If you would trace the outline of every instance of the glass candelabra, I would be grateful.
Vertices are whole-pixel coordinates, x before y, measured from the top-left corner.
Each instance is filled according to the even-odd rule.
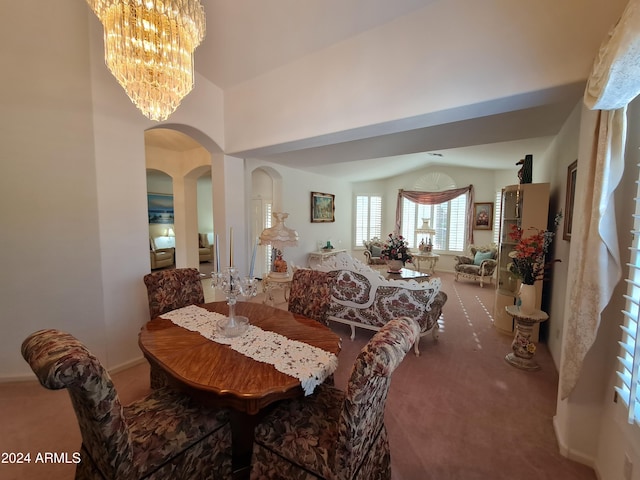
[[[241,335],[248,329],[249,319],[244,316],[236,315],[235,310],[238,297],[251,297],[257,295],[257,279],[250,277],[241,277],[235,267],[225,267],[222,272],[214,272],[212,275],[212,287],[222,290],[225,294],[229,308],[229,315],[218,322],[218,332],[222,335],[228,337],[235,337]]]

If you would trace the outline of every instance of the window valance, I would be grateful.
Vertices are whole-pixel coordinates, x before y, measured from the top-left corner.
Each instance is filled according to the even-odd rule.
[[[444,203],[454,199],[464,194],[468,193],[467,200],[467,244],[473,244],[473,212],[474,194],[473,185],[468,185],[470,186],[442,191],[434,192],[412,191],[399,189],[397,200],[395,233],[399,235],[402,230],[403,200],[405,198],[415,203],[423,205],[432,205]]]

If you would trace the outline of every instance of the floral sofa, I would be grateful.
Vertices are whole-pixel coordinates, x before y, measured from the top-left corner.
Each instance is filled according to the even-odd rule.
[[[328,272],[333,279],[329,304],[326,315],[328,320],[344,323],[351,327],[351,339],[355,339],[355,327],[377,331],[392,319],[405,316],[413,319],[420,325],[420,338],[430,333],[437,340],[439,326],[438,321],[447,298],[446,293],[441,291],[441,282],[439,278],[433,278],[427,281],[419,282],[415,280],[387,280],[379,273],[346,253],[339,253],[314,269]],[[414,346],[415,355],[419,355],[419,339]]]

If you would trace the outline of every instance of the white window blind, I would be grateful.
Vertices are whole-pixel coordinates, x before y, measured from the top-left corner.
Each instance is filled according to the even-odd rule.
[[[497,190],[495,198],[494,214],[493,223],[493,241],[495,244],[499,244],[501,219],[501,208],[502,194],[501,190]]]
[[[635,201],[635,211],[633,218],[632,243],[630,249],[630,260],[628,264],[629,271],[627,281],[626,305],[623,311],[622,338],[619,343],[621,347],[621,354],[618,358],[620,364],[617,372],[621,382],[615,389],[628,407],[628,422],[640,424],[640,401],[638,388],[640,364],[640,343],[638,337],[640,287],[640,257],[639,253],[640,243],[640,181],[636,181],[637,191]]]
[[[435,205],[419,205],[405,198],[403,202],[402,234],[407,241],[410,248],[416,248],[419,244],[421,239],[420,234],[416,234],[416,229],[422,225],[422,218],[430,219],[430,225],[437,231],[433,240],[434,250],[445,251],[464,251],[467,213],[467,194],[464,194],[450,201]]]
[[[450,214],[449,225],[450,229],[448,251],[463,251],[464,249],[467,212],[467,195],[465,194],[450,201]]]
[[[382,197],[374,195],[357,195],[355,202],[356,209],[355,234],[355,246],[364,246],[363,242],[376,237],[380,238],[381,234],[382,214]]]
[[[272,228],[272,203],[266,203],[264,207],[264,228]],[[264,262],[264,272],[270,272],[271,268],[272,246],[267,244],[265,251]]]

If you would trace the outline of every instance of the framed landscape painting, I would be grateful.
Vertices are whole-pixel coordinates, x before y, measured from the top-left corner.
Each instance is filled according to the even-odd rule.
[[[316,192],[311,192],[311,223],[335,222],[335,195],[331,194]]]
[[[174,216],[173,195],[150,193],[148,195],[148,214],[149,224],[174,224]]]
[[[492,230],[493,218],[493,203],[474,203],[474,213],[473,228],[477,230]]]

